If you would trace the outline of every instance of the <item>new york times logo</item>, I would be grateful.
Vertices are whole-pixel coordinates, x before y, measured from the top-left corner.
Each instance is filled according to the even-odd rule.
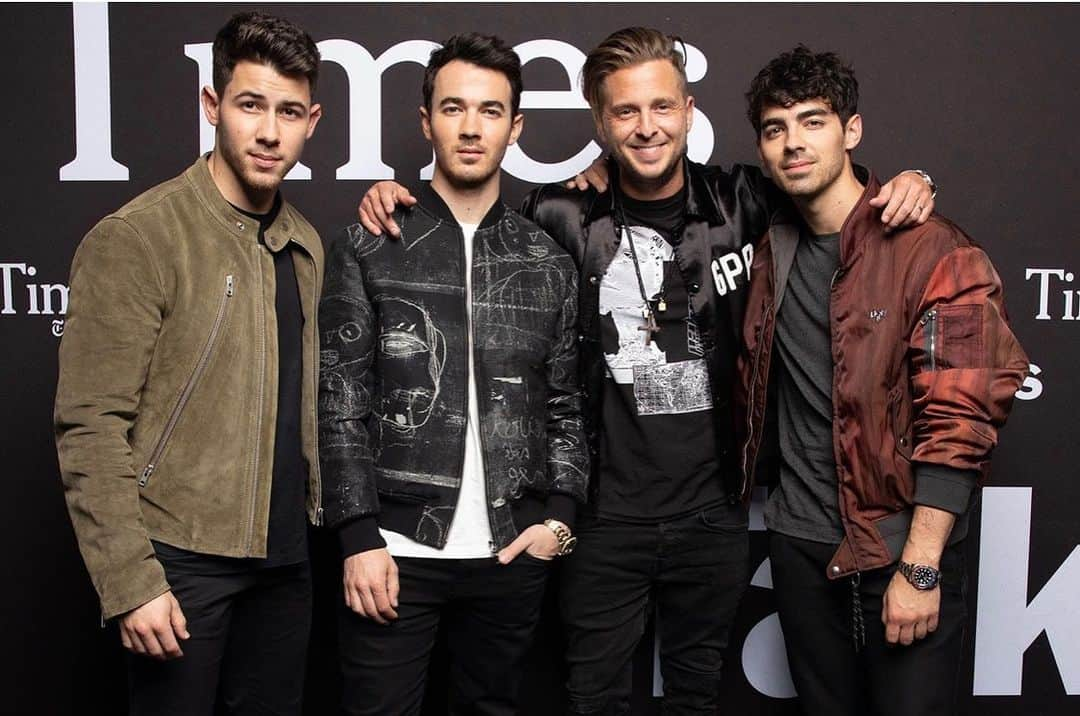
[[[1066,322],[1080,320],[1080,292],[1067,285],[1073,283],[1076,274],[1063,268],[1026,268],[1025,281],[1036,279],[1039,295],[1038,311],[1035,316],[1035,320],[1052,320],[1056,318]]]
[[[0,297],[2,301],[0,316],[23,314],[30,315],[65,316],[68,305],[69,287],[63,284],[29,282],[37,275],[37,268],[27,263],[19,262],[0,262]],[[64,318],[58,318],[51,321],[51,333],[58,338],[64,332]]]

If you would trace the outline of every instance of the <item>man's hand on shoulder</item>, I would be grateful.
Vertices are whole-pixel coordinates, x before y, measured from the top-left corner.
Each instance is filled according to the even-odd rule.
[[[179,658],[183,656],[178,640],[186,640],[191,637],[187,630],[185,617],[178,602],[170,590],[120,617],[119,622],[121,640],[124,647],[133,653],[154,658],[162,661]]]
[[[882,186],[878,195],[870,200],[869,205],[877,208],[884,207],[880,219],[886,226],[886,232],[925,223],[933,211],[935,205],[934,198],[935,191],[930,182],[923,174],[915,170],[905,170]]]
[[[568,189],[576,189],[586,192],[591,185],[597,192],[602,193],[607,190],[609,177],[605,157],[601,154],[585,170],[566,182],[564,186]]]
[[[343,580],[345,604],[358,615],[369,618],[380,624],[387,624],[398,617],[397,611],[399,590],[398,567],[386,548],[378,548],[354,554],[345,559]]]
[[[367,231],[379,237],[385,229],[393,238],[400,238],[400,229],[391,216],[399,206],[410,207],[416,204],[417,200],[405,186],[393,181],[381,181],[374,184],[364,196],[358,207],[358,215],[361,223]]]

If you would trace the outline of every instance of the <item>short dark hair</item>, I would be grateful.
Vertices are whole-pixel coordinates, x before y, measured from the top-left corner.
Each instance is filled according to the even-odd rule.
[[[315,43],[305,31],[292,22],[282,18],[258,12],[243,12],[232,16],[216,35],[213,45],[213,86],[219,96],[231,79],[236,64],[241,61],[250,61],[270,66],[280,74],[292,77],[305,77],[308,81],[311,95],[314,96],[318,75],[320,55]]]
[[[798,102],[820,98],[826,101],[844,125],[858,110],[858,83],[852,68],[834,53],[828,52],[816,54],[802,44],[773,59],[757,74],[746,94],[748,105],[748,116],[757,136],[761,131],[761,115],[765,107],[770,105],[789,107]]]
[[[677,50],[676,43],[683,43],[680,38],[668,35],[656,29],[641,27],[627,27],[612,33],[587,55],[581,74],[583,94],[595,117],[600,117],[603,106],[603,84],[607,77],[619,70],[656,60],[670,62],[679,77],[683,94],[689,94],[684,55]]]
[[[511,112],[513,116],[518,113],[523,84],[522,79],[520,58],[514,50],[498,37],[476,33],[462,33],[450,37],[442,46],[431,53],[425,72],[423,82],[423,104],[430,112],[434,88],[435,78],[439,70],[452,61],[459,60],[504,74],[510,83],[511,91]]]

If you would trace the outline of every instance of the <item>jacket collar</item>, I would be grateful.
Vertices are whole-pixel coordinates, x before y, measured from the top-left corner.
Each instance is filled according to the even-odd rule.
[[[448,206],[442,198],[433,188],[431,182],[427,181],[422,183],[418,192],[419,205],[438,218],[458,227],[459,223]],[[507,209],[500,196],[496,199],[479,224],[478,230],[482,230],[495,225],[502,219]]]
[[[864,189],[856,205],[846,219],[841,229],[841,260],[845,264],[855,257],[856,253],[861,251],[867,239],[876,236],[885,237],[884,231],[879,217],[880,209],[870,206],[868,202],[880,192],[881,185],[877,178],[871,172],[866,178],[858,177],[864,182]]]
[[[208,164],[209,152],[197,160],[184,174],[205,207],[222,225],[227,232],[243,240],[258,241],[259,226],[257,221],[234,208],[223,196],[211,176]],[[311,255],[315,251],[301,229],[304,220],[290,204],[282,199],[282,205],[274,221],[265,233],[264,239],[267,246],[271,251],[276,252],[284,248],[288,242],[293,241],[301,246]]]
[[[685,212],[686,216],[704,219],[711,224],[724,224],[724,219],[709,188],[703,165],[694,162],[684,155],[683,160],[683,169],[687,195]],[[617,191],[619,184],[619,167],[610,155],[607,160],[607,166],[609,177],[609,185],[607,191],[597,194],[588,211],[586,222],[590,223],[605,216],[617,215],[617,201],[621,192]]]
[[[881,184],[875,175],[863,166],[854,165],[855,176],[865,186],[855,206],[846,218],[841,228],[841,262],[846,265],[860,249],[865,238],[875,235],[884,235],[879,218],[880,209],[870,206],[868,202],[880,192]],[[770,225],[774,230],[781,227],[793,228],[797,230],[804,222],[792,202],[783,202],[774,210],[770,220]]]

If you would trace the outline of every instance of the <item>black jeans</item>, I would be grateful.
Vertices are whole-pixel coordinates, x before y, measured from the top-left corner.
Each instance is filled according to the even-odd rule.
[[[500,565],[494,558],[469,560],[408,558],[397,558],[400,585],[398,619],[385,626],[356,614],[342,604],[340,618],[340,652],[344,683],[343,713],[352,716],[410,716],[421,711],[430,656],[441,620],[446,631],[450,658],[450,713],[483,716],[510,716],[516,713],[522,665],[538,621],[550,563],[522,553],[510,565]]]
[[[633,653],[644,632],[651,598],[657,608],[657,632],[660,643],[660,663],[664,684],[663,714],[715,714],[722,659],[735,613],[748,579],[748,539],[746,510],[740,505],[723,505],[673,521],[652,525],[639,525],[586,517],[578,521],[576,549],[563,564],[560,598],[561,612],[567,629],[569,677],[569,714],[629,714]]]
[[[180,642],[184,657],[163,663],[139,655],[128,655],[130,716],[210,716],[216,710],[232,715],[298,716],[301,712],[307,646],[310,632],[312,592],[309,562],[261,569],[238,565],[234,572],[223,566],[223,559],[212,563],[212,570],[203,555],[159,557],[173,591],[187,620],[190,639]]]
[[[895,566],[862,573],[858,580],[866,643],[857,653],[852,636],[853,611],[851,578],[828,580],[825,569],[836,549],[835,545],[816,543],[774,533],[770,534],[770,553],[774,590],[792,676],[804,714],[811,716],[943,716],[953,713],[966,618],[964,565],[961,544],[949,546],[942,555],[941,605],[938,630],[909,646],[887,644],[881,619],[883,595],[895,571]]]

